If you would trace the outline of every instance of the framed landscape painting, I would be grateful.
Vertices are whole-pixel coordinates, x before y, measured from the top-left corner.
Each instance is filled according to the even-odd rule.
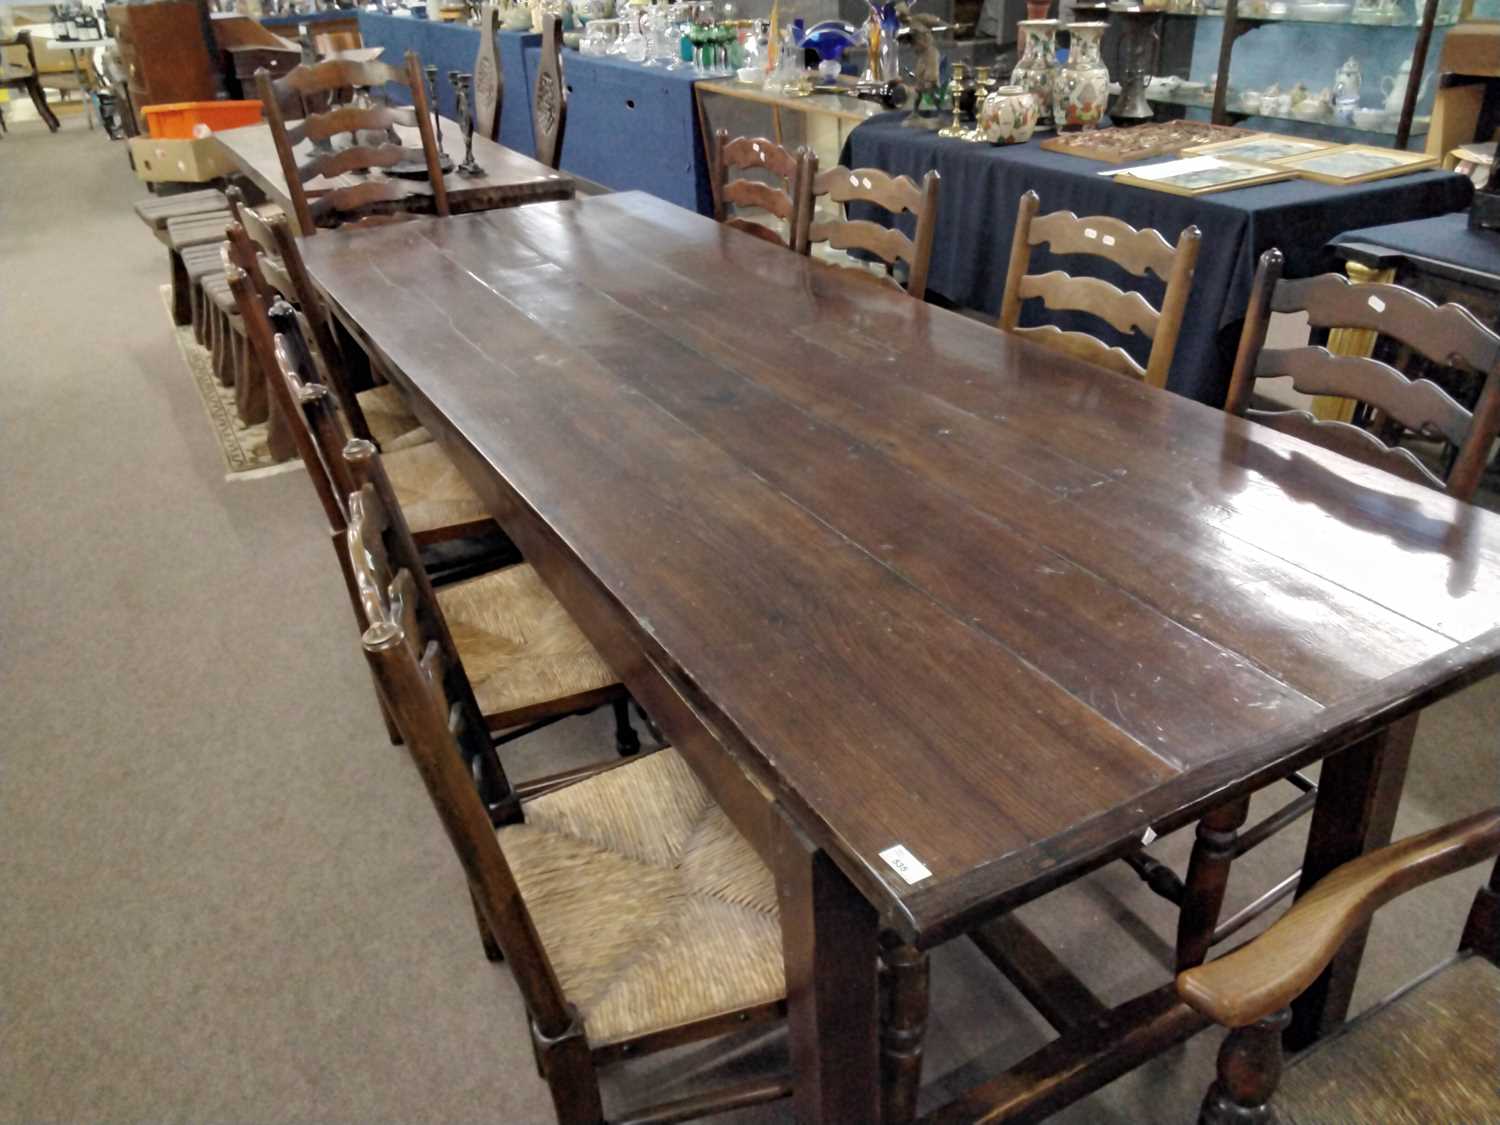
[[[1437,158],[1420,152],[1410,152],[1373,146],[1350,144],[1302,155],[1286,157],[1273,161],[1276,167],[1288,169],[1300,177],[1320,182],[1339,185],[1363,183],[1406,174],[1437,166]]]

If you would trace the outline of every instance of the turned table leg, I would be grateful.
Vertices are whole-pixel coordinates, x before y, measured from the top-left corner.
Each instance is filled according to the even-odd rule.
[[[1234,857],[1237,834],[1248,814],[1249,798],[1245,796],[1229,801],[1207,812],[1199,823],[1189,865],[1179,919],[1176,948],[1176,970],[1180,972],[1202,963],[1207,955],[1220,914]]]

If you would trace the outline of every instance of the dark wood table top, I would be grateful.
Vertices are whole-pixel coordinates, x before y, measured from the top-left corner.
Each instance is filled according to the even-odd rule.
[[[571,198],[576,181],[567,173],[556,171],[529,156],[475,134],[474,155],[485,175],[467,178],[454,172],[445,176],[451,210],[454,214],[537,201]],[[232,161],[272,201],[291,214],[291,205],[285,180],[268,123],[255,124],[213,133]],[[347,173],[334,182],[318,177],[305,184],[310,198],[335,188],[363,182],[367,178],[380,178],[377,171],[366,178]],[[443,117],[443,146],[456,162],[462,159],[464,148],[458,122]],[[421,143],[417,127],[395,126],[407,147],[420,148]],[[408,181],[415,192],[414,206],[431,197],[431,188],[425,181]],[[311,142],[303,142],[294,150],[300,162],[312,154]]]
[[[551,528],[557,553],[606,592],[616,620],[740,766],[766,785],[902,935],[927,945],[992,910],[1020,902],[1233,795],[1259,786],[1495,669],[1500,659],[1500,518],[1199,404],[1055,356],[976,322],[868,285],[638,192],[624,194],[311,238],[304,251],[316,282],[386,360],[469,472],[503,484],[502,524],[523,511]],[[910,883],[881,854],[898,845],[931,873]]]

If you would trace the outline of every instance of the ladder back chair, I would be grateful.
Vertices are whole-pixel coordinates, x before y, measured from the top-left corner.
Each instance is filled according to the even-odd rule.
[[[1225,410],[1345,455],[1350,458],[1464,500],[1471,500],[1483,475],[1500,423],[1500,338],[1458,305],[1437,306],[1424,297],[1394,284],[1354,284],[1338,273],[1293,281],[1281,279],[1282,255],[1270,249],[1260,259]],[[1317,784],[1302,773],[1286,777],[1301,793],[1250,828],[1244,828],[1248,803],[1242,798],[1210,811],[1200,823],[1185,883],[1142,850],[1126,859],[1153,890],[1181,906],[1176,967],[1185,970],[1203,961],[1210,949],[1299,888],[1302,871],[1293,871],[1222,923],[1219,916],[1231,865],[1242,855],[1313,811],[1318,797]],[[1477,406],[1471,412],[1429,379],[1409,379],[1393,366],[1369,357],[1335,356],[1321,345],[1277,350],[1263,347],[1271,312],[1306,312],[1312,329],[1359,328],[1399,342],[1437,365],[1457,367],[1478,376]],[[1252,389],[1259,379],[1288,378],[1299,393],[1352,397],[1373,406],[1390,425],[1446,442],[1453,455],[1445,480],[1406,449],[1387,445],[1372,433],[1343,421],[1319,421],[1300,409],[1262,410],[1251,406]]]
[[[1190,1007],[1231,1031],[1219,1051],[1218,1075],[1204,1100],[1200,1121],[1205,1125],[1242,1125],[1246,1123],[1500,1121],[1500,868],[1498,863],[1474,900],[1455,956],[1283,1065],[1282,1032],[1290,1023],[1292,1001],[1314,982],[1345,941],[1363,929],[1379,906],[1426,883],[1500,855],[1499,807],[1391,845],[1335,869],[1265,932],[1228,955],[1177,976],[1177,992]]]
[[[727,130],[721,128],[715,131],[712,177],[716,221],[735,228],[782,247],[790,248],[797,236],[796,210],[805,163],[781,146],[763,137],[738,137],[731,139]],[[732,206],[757,208],[786,224],[786,236],[766,224],[731,213]],[[780,183],[771,183],[742,176],[730,177],[734,171],[758,171],[775,178]]]
[[[1471,500],[1484,474],[1500,421],[1500,338],[1459,304],[1438,306],[1424,296],[1394,284],[1352,282],[1337,273],[1299,280],[1282,279],[1283,257],[1271,249],[1261,256],[1233,372],[1226,410],[1464,500]],[[1313,329],[1362,328],[1396,342],[1441,367],[1453,368],[1476,379],[1479,390],[1474,408],[1469,410],[1431,379],[1411,379],[1392,365],[1370,357],[1335,356],[1321,346],[1269,350],[1264,345],[1270,313],[1305,311]],[[1263,410],[1252,406],[1252,393],[1259,379],[1290,378],[1293,389],[1311,395],[1333,395],[1357,400],[1375,409],[1385,428],[1443,441],[1450,457],[1446,477],[1435,472],[1407,449],[1386,443],[1366,429],[1341,421],[1320,421],[1300,410]]]
[[[1153,229],[1138,229],[1110,216],[1084,217],[1063,210],[1038,217],[1040,201],[1035,191],[1023,194],[1014,231],[998,327],[1003,331],[1031,339],[1051,349],[1159,387],[1165,388],[1193,279],[1201,234],[1195,225],[1184,229],[1174,246]],[[1054,255],[1087,255],[1101,257],[1138,278],[1153,273],[1167,286],[1160,311],[1138,291],[1126,291],[1098,278],[1073,276],[1059,269],[1042,274],[1028,274],[1032,248],[1046,243]],[[1099,319],[1126,336],[1139,332],[1152,341],[1148,361],[1144,368],[1123,348],[1109,345],[1086,332],[1059,329],[1056,325],[1019,326],[1022,301],[1039,298],[1048,310],[1083,312]]]
[[[386,511],[400,514],[391,524],[389,553],[430,586],[446,578],[432,605],[441,607],[456,634],[455,665],[464,669],[498,747],[559,720],[609,703],[614,713],[616,748],[622,754],[634,754],[641,744],[628,716],[629,695],[528,564],[485,566],[485,562],[510,564],[518,556],[437,444],[429,443],[381,456],[372,443],[352,436],[327,386],[304,376],[310,364],[297,315],[282,301],[275,327],[242,270],[229,275],[257,354],[271,353],[267,377],[292,421],[296,442],[337,544],[349,521],[345,498],[367,481],[380,492]],[[492,531],[498,541],[482,539],[477,559],[466,559],[437,576],[419,544],[431,545]],[[435,463],[451,493],[439,506],[432,499]],[[361,629],[367,626],[357,599],[354,609]],[[346,582],[351,578],[341,553]]]
[[[319,381],[329,385],[354,435],[374,441],[383,451],[389,452],[432,441],[397,388],[388,382],[355,392],[327,311],[307,272],[296,237],[286,217],[279,213],[266,218],[240,203],[235,192],[234,199],[240,229],[229,229],[236,264],[246,272],[268,305],[275,295],[299,308],[305,320],[305,336]]]
[[[401,67],[377,61],[332,60],[298,67],[274,82],[264,68],[256,74],[257,91],[264,108],[300,231],[305,236],[313,235],[319,225],[376,223],[399,217],[399,206],[414,196],[430,194],[437,215],[448,216],[449,204],[419,61],[415,52],[408,51]],[[408,87],[412,106],[338,104],[327,111],[310,113],[294,126],[287,123],[282,105],[294,95],[306,98],[348,88],[367,90],[390,82]],[[352,184],[339,182],[312,200],[304,185],[319,177],[333,182],[352,172],[369,172],[413,161],[424,162],[427,172],[426,186],[387,176]],[[418,148],[406,147],[393,127],[415,127],[419,138]],[[324,143],[349,133],[353,144],[335,150]],[[384,133],[385,142],[374,144],[359,134]],[[300,159],[296,147],[306,140],[313,143]]]
[[[521,802],[498,827],[475,787],[461,744],[477,721],[452,667],[451,651],[423,604],[430,596],[396,560],[383,558],[376,526],[384,518],[378,493],[366,485],[350,499],[349,554],[369,625],[363,636],[363,649],[469,883],[490,959],[508,961],[526,1009],[540,1074],[548,1084],[559,1123],[596,1125],[611,1120],[670,1122],[774,1100],[791,1094],[790,1082],[778,1076],[616,1115],[606,1114],[597,1072],[611,1063],[722,1035],[785,1015],[785,978],[775,884],[771,874],[673,749],[622,762]]]
[[[556,15],[548,15],[543,18],[543,38],[537,76],[534,83],[532,108],[534,140],[537,160],[555,170],[560,168],[567,115],[567,88],[562,69],[562,18]]]
[[[920,186],[907,176],[892,176],[875,168],[850,169],[840,165],[819,173],[814,155],[805,153],[800,196],[796,211],[798,228],[796,250],[806,256],[814,243],[825,243],[833,249],[861,251],[875,255],[886,265],[885,277],[855,267],[850,275],[896,285],[918,300],[925,298],[937,213],[940,178],[936,171],[927,172]],[[916,216],[914,237],[867,219],[816,219],[817,200],[825,198],[845,209],[849,203],[875,204],[895,216],[908,212]],[[907,277],[904,287],[893,278],[896,263],[905,262]]]

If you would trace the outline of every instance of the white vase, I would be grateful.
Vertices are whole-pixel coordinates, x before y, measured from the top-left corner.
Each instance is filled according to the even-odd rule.
[[[1052,120],[1053,92],[1058,66],[1056,59],[1055,34],[1058,23],[1056,19],[1020,20],[1017,26],[1023,40],[1023,51],[1010,77],[1010,82],[1035,96],[1039,109],[1039,125],[1050,125]]]
[[[1053,106],[1055,123],[1059,130],[1069,131],[1095,128],[1104,114],[1108,96],[1109,73],[1100,55],[1101,38],[1107,24],[1100,22],[1080,22],[1069,25],[1070,45],[1068,60],[1057,72],[1053,90]]]

